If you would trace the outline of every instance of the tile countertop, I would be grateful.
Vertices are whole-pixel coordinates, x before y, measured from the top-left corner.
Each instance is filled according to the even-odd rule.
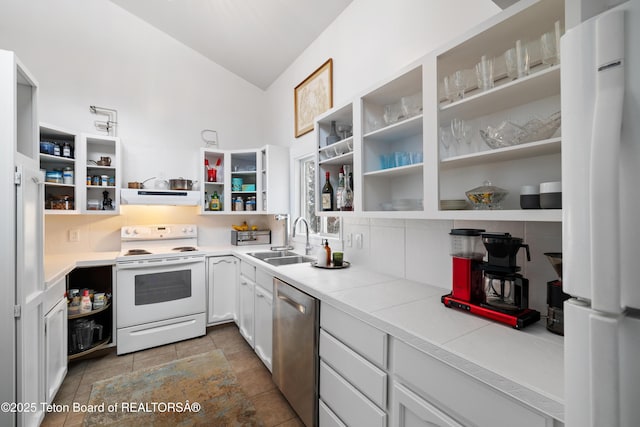
[[[367,267],[354,265],[344,270],[330,270],[311,267],[308,263],[288,265],[275,267],[245,254],[269,249],[268,246],[230,246],[199,247],[210,256],[234,254],[271,273],[282,280],[370,324],[532,407],[560,421],[564,420],[563,338],[547,331],[542,320],[520,331],[489,320],[446,307],[440,302],[440,298],[448,289],[402,279],[373,271]],[[89,253],[45,256],[45,281],[49,283],[59,279],[76,267],[114,264],[118,252]]]

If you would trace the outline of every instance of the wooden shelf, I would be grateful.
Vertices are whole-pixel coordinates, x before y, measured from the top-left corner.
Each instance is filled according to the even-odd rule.
[[[367,172],[362,175],[365,177],[394,177],[414,174],[418,173],[422,173],[423,163],[414,164],[403,166]]]
[[[437,211],[437,217],[444,219],[479,221],[520,221],[543,222],[562,222],[562,209],[517,209],[515,210],[441,210]]]
[[[353,152],[350,152],[330,158],[328,159],[318,161],[320,165],[331,165],[352,164],[353,162]]]
[[[417,135],[420,135],[423,131],[422,121],[423,115],[421,114],[365,134],[364,137],[365,143],[370,141],[391,142]]]

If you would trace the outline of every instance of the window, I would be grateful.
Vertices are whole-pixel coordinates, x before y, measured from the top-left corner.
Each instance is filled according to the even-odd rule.
[[[308,156],[299,159],[296,169],[296,173],[300,188],[299,195],[299,208],[300,216],[304,217],[308,222],[310,226],[310,233],[319,234],[323,236],[337,238],[339,234],[341,221],[339,217],[334,217],[316,216],[316,196],[315,192],[316,186],[316,166],[313,156]]]

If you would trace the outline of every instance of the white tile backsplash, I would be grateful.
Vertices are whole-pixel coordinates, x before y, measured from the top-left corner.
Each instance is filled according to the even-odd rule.
[[[380,219],[344,218],[344,233],[363,234],[364,249],[357,249],[354,236],[353,247],[345,247],[345,255],[354,263],[366,265],[373,270],[399,277],[440,287],[445,290],[450,289],[451,277],[451,258],[449,254],[449,233],[452,228],[479,228],[491,232],[509,233],[515,237],[521,237],[530,248],[531,262],[526,261],[525,249],[521,249],[518,255],[518,263],[522,268],[521,274],[529,280],[529,306],[545,315],[547,311],[546,298],[546,282],[555,278],[555,274],[542,253],[561,250],[562,227],[560,223],[549,223],[489,221],[411,220]]]

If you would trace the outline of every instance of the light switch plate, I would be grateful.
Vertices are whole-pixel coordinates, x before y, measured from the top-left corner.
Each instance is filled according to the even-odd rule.
[[[80,233],[79,229],[70,229],[69,231],[68,238],[70,242],[78,242],[80,239]]]

